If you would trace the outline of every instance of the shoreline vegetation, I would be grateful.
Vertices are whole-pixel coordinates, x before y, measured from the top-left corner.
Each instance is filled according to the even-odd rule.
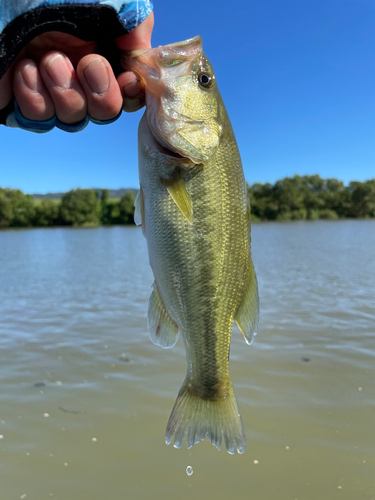
[[[321,219],[375,218],[375,178],[364,182],[354,181],[345,186],[343,182],[334,178],[322,179],[319,175],[305,176],[296,175],[279,180],[274,184],[256,183],[247,187],[251,202],[251,217],[253,222],[264,221],[315,220]],[[17,227],[48,227],[57,226],[94,227],[102,225],[134,224],[134,210],[135,190],[128,190],[119,198],[110,198],[108,189],[76,189],[63,194],[61,199],[29,195],[19,190],[7,188],[0,188],[0,228]]]

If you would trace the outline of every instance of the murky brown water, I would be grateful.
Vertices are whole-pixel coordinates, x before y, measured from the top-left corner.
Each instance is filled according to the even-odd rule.
[[[165,425],[186,371],[182,340],[171,351],[155,347],[147,338],[145,318],[152,280],[144,238],[138,228],[59,229],[0,231],[0,499],[53,500],[171,499],[334,500],[375,500],[375,221],[331,221],[319,222],[260,224],[253,226],[253,254],[260,285],[261,305],[261,326],[253,346],[247,347],[238,329],[233,332],[231,355],[231,373],[247,434],[248,448],[243,456],[219,452],[207,441],[192,448],[178,450],[164,444]],[[193,476],[186,475],[187,466],[193,467]]]

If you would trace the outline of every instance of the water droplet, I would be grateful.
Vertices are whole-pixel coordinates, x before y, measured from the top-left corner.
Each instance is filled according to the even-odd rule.
[[[187,466],[186,471],[187,475],[190,476],[193,474],[193,468],[191,466]]]

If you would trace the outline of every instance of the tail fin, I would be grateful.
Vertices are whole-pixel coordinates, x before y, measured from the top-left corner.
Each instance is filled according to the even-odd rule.
[[[174,434],[174,447],[181,448],[186,436],[188,443],[188,448],[190,448],[199,442],[204,440],[207,434],[209,440],[220,450],[223,437],[228,453],[234,454],[236,450],[241,454],[246,450],[246,439],[241,417],[232,386],[230,387],[229,394],[224,398],[216,400],[205,400],[189,391],[189,381],[187,378],[180,390],[168,422],[166,432],[166,443],[170,444]]]

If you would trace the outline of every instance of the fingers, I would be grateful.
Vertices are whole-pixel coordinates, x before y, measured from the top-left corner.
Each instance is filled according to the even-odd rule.
[[[145,93],[144,88],[139,78],[135,73],[129,71],[123,73],[119,75],[117,79],[119,88],[123,89],[122,90],[123,96],[123,107],[124,111],[129,112],[133,112],[137,111],[142,108],[145,104]]]
[[[23,51],[0,81],[0,110],[4,108],[15,98],[23,115],[29,120],[42,121],[48,120],[56,115],[61,122],[68,124],[80,123],[88,114],[98,121],[106,121],[115,118],[123,107],[126,111],[136,111],[144,105],[144,89],[140,80],[134,72],[126,71],[118,76],[117,81],[109,64],[105,58],[93,53],[95,48],[85,42],[83,48],[60,34],[64,38],[56,39],[56,33],[39,36],[28,45],[28,52]],[[121,50],[151,48],[151,37],[154,21],[152,12],[146,20],[131,32],[115,41]],[[59,50],[67,51],[68,57]],[[72,64],[77,64],[76,71]],[[44,50],[51,50],[43,54]]]
[[[40,62],[39,67],[40,74],[51,98],[54,105],[57,118],[62,122],[68,124],[78,123],[84,119],[87,113],[86,100],[84,92],[80,84],[76,73],[72,64],[68,58],[60,52],[52,51],[43,56]]]
[[[13,82],[14,94],[23,115],[29,120],[42,121],[52,118],[55,114],[61,122],[68,124],[78,123],[86,117],[87,112],[96,120],[104,121],[112,119],[118,115],[122,106],[122,96],[115,77],[109,64],[102,56],[91,54],[81,59],[76,72],[68,58],[62,53],[54,51],[46,54],[41,60],[39,66],[31,59],[22,60],[15,69]]]
[[[77,70],[78,78],[86,96],[88,113],[95,119],[104,121],[109,120],[118,115],[122,107],[122,95],[111,67],[106,59],[95,54],[85,56],[79,63]]]
[[[143,107],[145,102],[144,88],[138,76],[133,71],[126,71],[119,75],[117,79],[119,87],[122,89],[123,99],[123,109],[128,112],[136,111]],[[151,14],[136,28],[128,34],[121,37],[116,40],[116,43],[119,49],[126,51],[137,49],[144,49],[151,48],[151,37],[154,24],[154,16],[152,11]],[[122,63],[125,70],[127,69],[126,66],[125,59],[123,59]]]
[[[37,65],[32,59],[24,59],[17,66],[14,75],[14,94],[23,115],[30,120],[42,121],[51,119],[55,113],[54,104],[45,85],[44,84]]]

